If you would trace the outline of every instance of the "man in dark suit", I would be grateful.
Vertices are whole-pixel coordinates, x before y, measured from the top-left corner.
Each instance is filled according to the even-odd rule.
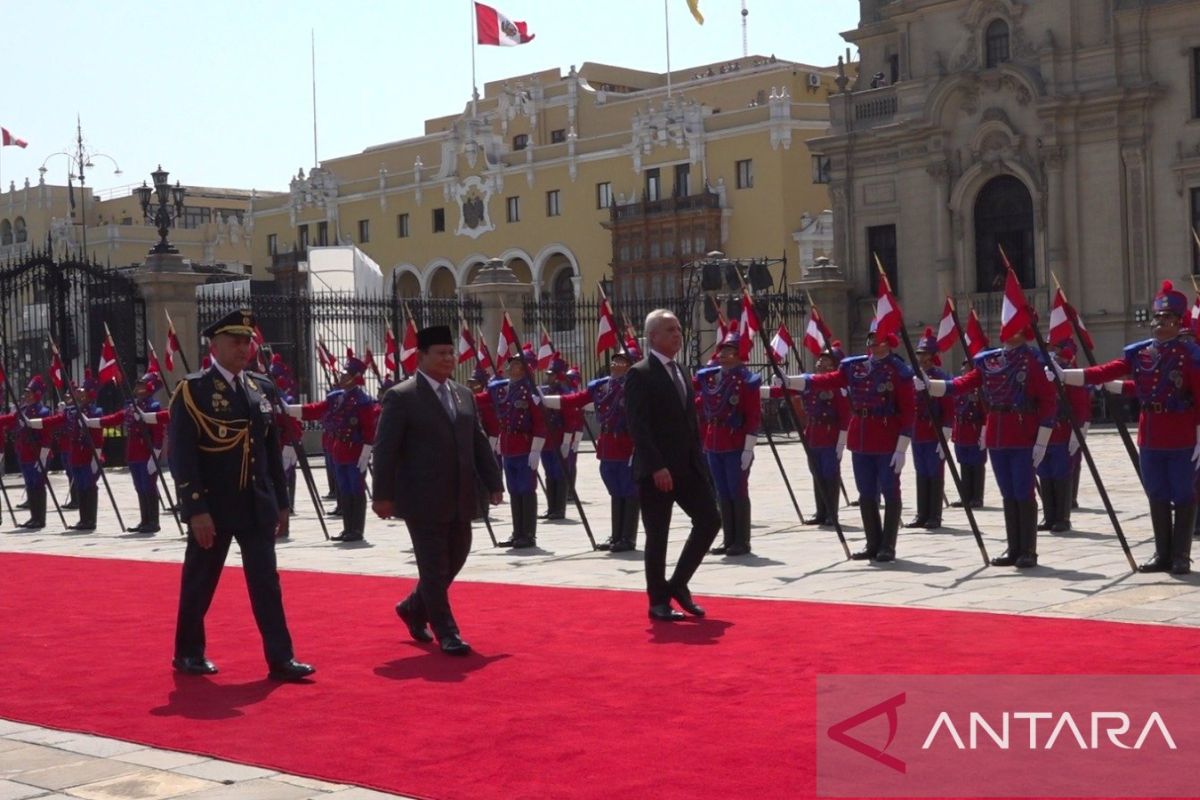
[[[419,580],[412,593],[395,608],[415,641],[430,642],[429,623],[445,654],[464,656],[470,653],[470,646],[462,640],[448,601],[448,588],[465,563],[471,544],[471,521],[477,514],[477,480],[482,479],[495,506],[504,500],[498,464],[479,420],[473,393],[451,379],[457,360],[450,327],[436,326],[418,331],[418,374],[390,389],[384,396],[374,444],[374,511],[380,518],[399,517],[407,523],[418,566]]]
[[[684,617],[670,605],[674,598],[687,613],[703,617],[704,609],[693,601],[688,584],[721,527],[715,498],[700,445],[693,392],[681,366],[674,361],[682,346],[682,331],[678,319],[670,312],[660,308],[648,314],[644,328],[650,353],[629,370],[625,388],[629,429],[634,441],[633,472],[638,482],[643,524],[646,532],[645,564],[650,619],[673,621]],[[691,517],[692,529],[669,582],[664,576],[669,523],[675,502]]]
[[[217,673],[217,668],[205,658],[204,618],[213,598],[232,539],[239,542],[252,609],[263,640],[270,679],[296,682],[315,672],[314,667],[296,661],[284,614],[274,546],[276,529],[286,532],[288,521],[288,496],[272,399],[277,391],[267,376],[245,370],[256,322],[248,309],[230,312],[204,331],[214,349],[214,363],[207,371],[190,374],[177,387],[170,406],[169,448],[171,472],[175,480],[182,518],[190,526],[183,566],[173,666],[180,672],[200,675]]]

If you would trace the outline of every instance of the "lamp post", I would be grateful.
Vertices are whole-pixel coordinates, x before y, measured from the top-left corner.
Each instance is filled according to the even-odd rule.
[[[87,228],[86,207],[86,193],[84,189],[86,175],[85,169],[94,167],[93,159],[100,158],[105,158],[113,163],[115,175],[121,175],[122,171],[116,161],[110,156],[106,154],[87,150],[82,136],[81,122],[77,115],[77,136],[75,152],[61,151],[47,156],[39,170],[43,180],[47,171],[46,164],[50,159],[59,156],[66,156],[70,161],[69,179],[74,178],[78,180],[80,186],[81,198],[82,257],[86,259],[87,255],[87,245],[86,232]],[[74,206],[74,201],[72,196],[72,209]]]
[[[157,199],[157,205],[153,217],[153,221],[161,240],[150,250],[150,254],[177,254],[178,250],[168,242],[168,232],[182,216],[184,212],[184,198],[187,190],[177,181],[173,188],[168,181],[169,173],[159,165],[157,170],[150,174],[155,186],[149,187],[144,180],[142,186],[133,190],[138,198],[144,215],[149,217],[152,193]]]

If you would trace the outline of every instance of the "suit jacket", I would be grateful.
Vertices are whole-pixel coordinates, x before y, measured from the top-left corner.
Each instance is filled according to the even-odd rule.
[[[218,533],[255,529],[271,533],[278,523],[279,509],[288,507],[288,491],[283,469],[278,427],[274,423],[271,398],[277,394],[274,385],[266,375],[242,371],[245,400],[241,399],[216,368],[188,375],[177,387],[171,401],[168,454],[184,521],[198,514],[210,513]]]
[[[665,367],[652,352],[630,368],[624,385],[629,430],[634,442],[633,467],[635,479],[644,479],[665,466],[675,477],[695,468],[703,476],[706,467],[700,448],[697,418],[686,373],[682,376],[689,394],[687,404],[681,404],[676,384]]]
[[[453,423],[429,382],[419,373],[385,392],[377,427],[373,455],[374,499],[393,501],[396,516],[416,525],[445,524],[455,519],[470,520],[476,516],[478,505],[477,474],[490,492],[503,491],[499,467],[480,422],[473,394],[465,387],[451,380],[447,383],[458,410]]]

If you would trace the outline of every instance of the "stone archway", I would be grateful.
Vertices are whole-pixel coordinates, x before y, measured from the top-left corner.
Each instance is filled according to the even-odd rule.
[[[421,295],[421,288],[419,276],[413,272],[406,271],[396,273],[394,280],[395,292],[397,296],[405,299],[414,298],[419,298]]]
[[[976,275],[976,292],[1002,291],[1005,274],[1000,252],[1002,246],[1023,287],[1031,288],[1037,285],[1034,206],[1032,195],[1024,183],[1014,175],[1006,174],[989,179],[980,190],[976,197],[973,210]]]
[[[433,298],[453,298],[457,296],[457,279],[453,270],[446,266],[437,266],[429,276],[427,283],[428,288],[427,296]]]

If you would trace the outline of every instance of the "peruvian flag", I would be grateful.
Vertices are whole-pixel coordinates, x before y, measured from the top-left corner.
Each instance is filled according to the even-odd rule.
[[[167,339],[164,356],[164,360],[167,370],[174,371],[174,354],[181,351],[180,344],[172,322],[168,321],[168,328]]]
[[[827,347],[832,338],[832,334],[821,316],[817,308],[814,304],[810,311],[810,316],[802,343],[805,348],[815,356],[819,356]]]
[[[497,358],[505,362],[508,358],[514,345],[519,345],[519,340],[507,311],[505,311],[502,320],[497,347]]]
[[[1049,320],[1048,341],[1053,342],[1074,339],[1071,323],[1066,310],[1067,303],[1061,288],[1057,288],[1054,296]]]
[[[894,334],[899,331],[903,323],[902,313],[898,303],[892,292],[889,280],[877,253],[873,255],[878,271],[878,293],[874,323],[875,329],[876,341],[886,338],[890,334]]]
[[[785,323],[781,322],[779,327],[771,342],[771,349],[769,354],[776,363],[785,363],[788,355],[794,348],[794,343]]]
[[[366,346],[362,360],[366,367],[377,371],[377,366],[374,360],[374,356],[371,348],[367,347]]]
[[[478,343],[476,356],[477,364],[483,368],[489,374],[496,374],[497,368],[494,363],[481,332],[477,328],[477,339]]]
[[[598,332],[596,344],[596,353],[598,354],[606,350],[616,349],[618,345],[618,336],[617,329],[607,297],[603,297],[599,311]]]
[[[385,371],[390,375],[397,375],[397,342],[389,324],[385,330]]]
[[[640,349],[637,334],[634,328],[627,322],[625,332],[625,347],[628,352],[631,352],[637,349]]]
[[[52,345],[52,358],[50,368],[50,374],[51,380],[54,385],[59,391],[63,390],[65,383],[65,370],[58,350],[56,346]]]
[[[318,356],[323,368],[329,371],[336,373],[337,369],[337,360],[324,344],[322,340],[318,339],[317,345],[318,351]]]
[[[537,354],[537,369],[543,371],[548,369],[556,354],[554,346],[544,327],[542,329],[542,335]]]
[[[943,312],[937,332],[937,344],[939,352],[945,352],[951,348],[958,338],[957,326],[954,321],[954,307],[951,298],[947,297],[945,301]]]
[[[1001,251],[1007,270],[1007,275],[1001,313],[1001,325],[1000,338],[1002,343],[1019,334],[1031,323],[1031,319],[1025,297],[1015,273]]]
[[[400,362],[405,374],[409,375],[415,372],[418,360],[417,331],[414,321],[410,315],[407,320],[400,355]]]
[[[514,21],[490,6],[475,1],[475,9],[478,44],[501,46],[515,46],[533,41],[534,35],[528,33],[527,24],[522,21]]]
[[[1067,301],[1064,295],[1063,307],[1068,319],[1074,321],[1081,342],[1086,349],[1091,350],[1095,349],[1094,341],[1087,330],[1076,309]],[[1198,296],[1196,303],[1192,310],[1193,316],[1192,325],[1200,325],[1200,304],[1200,296]]]
[[[471,332],[465,321],[460,321],[460,330],[457,347],[458,353],[458,363],[461,364],[471,359],[477,357],[475,345]]]
[[[966,340],[965,345],[969,356],[973,358],[980,352],[989,346],[989,341],[983,330],[982,326],[974,309],[972,308],[969,315],[965,333]]]
[[[740,339],[739,344],[739,358],[743,361],[748,360],[753,346],[754,338],[758,336],[761,326],[749,294],[743,291],[741,316],[738,329]]]
[[[102,346],[97,376],[98,383],[103,384],[109,382],[117,382],[121,374],[114,345],[106,327],[106,336]]]
[[[23,149],[27,147],[28,142],[12,134],[8,129],[0,127],[0,146],[15,146]]]
[[[715,341],[712,354],[708,363],[710,365],[717,363],[721,343],[726,337],[730,328],[730,324],[718,307],[718,318],[715,333]]]
[[[153,373],[162,374],[162,370],[155,350],[151,342],[147,338],[148,354],[148,362],[147,373]]]

